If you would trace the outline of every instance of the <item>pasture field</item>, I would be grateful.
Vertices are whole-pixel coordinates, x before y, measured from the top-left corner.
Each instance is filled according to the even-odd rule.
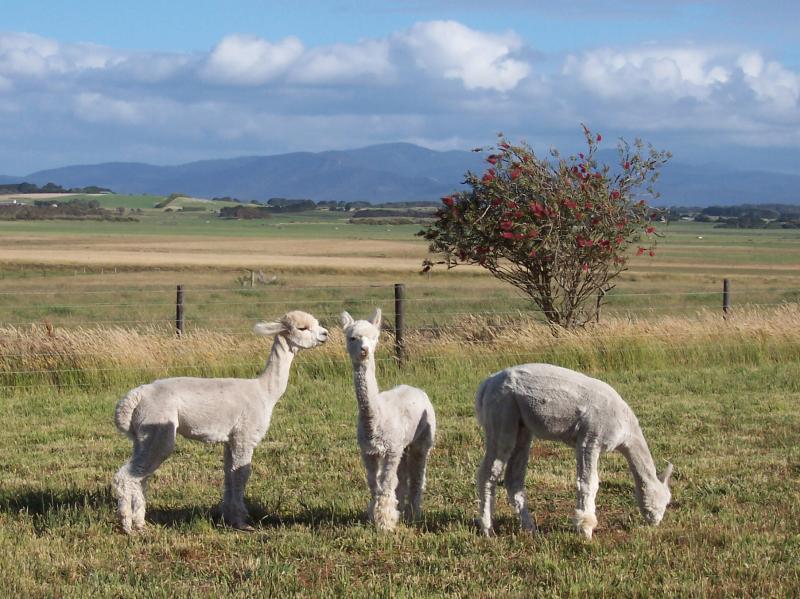
[[[655,259],[633,259],[597,324],[579,333],[553,336],[518,295],[475,268],[418,275],[426,244],[413,236],[420,226],[349,225],[340,213],[281,215],[265,222],[221,221],[209,213],[167,213],[147,208],[140,223],[0,222],[0,485],[0,593],[4,596],[583,596],[797,596],[800,592],[800,523],[796,515],[800,473],[800,231],[730,231],[692,223],[671,225]],[[635,409],[659,468],[674,462],[673,502],[659,528],[647,527],[638,512],[626,463],[619,454],[601,458],[596,538],[587,544],[571,531],[575,465],[572,449],[550,443],[535,443],[528,472],[528,493],[541,533],[533,538],[521,532],[499,489],[496,539],[479,538],[472,523],[477,507],[473,478],[484,447],[472,408],[479,380],[505,366],[541,360],[584,371],[610,382]],[[293,307],[313,312],[333,331],[328,345],[297,357],[287,393],[276,408],[269,434],[256,451],[248,498],[257,531],[243,534],[220,526],[216,512],[222,481],[221,449],[183,440],[150,482],[147,532],[129,539],[116,530],[109,479],[129,455],[130,444],[113,426],[114,404],[128,388],[164,375],[254,376],[268,353],[268,343],[248,333],[255,319],[274,317]],[[409,360],[400,368],[392,357],[390,331],[384,334],[377,375],[382,388],[405,382],[425,388],[437,409],[439,437],[431,458],[424,519],[391,535],[376,534],[365,521],[367,489],[355,439],[356,402],[336,315],[345,309],[362,318],[379,304],[391,322],[394,282],[406,283]],[[187,335],[179,340],[173,333],[175,284],[186,288]],[[726,322],[720,315],[722,277],[732,279],[733,312]],[[245,269],[263,270],[268,284],[244,288]]]

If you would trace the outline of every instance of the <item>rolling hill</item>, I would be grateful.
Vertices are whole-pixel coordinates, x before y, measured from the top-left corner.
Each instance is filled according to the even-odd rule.
[[[51,181],[68,188],[95,185],[110,188],[119,193],[145,193],[166,195],[175,192],[201,197],[235,197],[241,200],[265,200],[272,197],[310,198],[316,201],[328,200],[386,202],[410,200],[430,200],[458,190],[466,170],[482,170],[485,166],[479,154],[465,151],[440,152],[405,143],[391,143],[350,150],[318,152],[300,152],[267,156],[249,156],[230,159],[207,160],[171,166],[115,162],[90,165],[69,166],[35,172],[23,177],[0,177],[0,182],[18,182],[23,180],[42,185]],[[662,195],[659,204],[707,206],[713,204],[766,203],[800,203],[800,176],[762,171],[744,171],[719,165],[693,165],[671,162],[665,168],[657,186]],[[613,150],[605,150],[598,155],[601,160],[613,165],[616,155]]]

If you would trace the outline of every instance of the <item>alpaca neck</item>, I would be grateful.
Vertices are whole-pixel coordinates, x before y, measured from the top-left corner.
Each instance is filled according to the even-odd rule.
[[[657,476],[656,468],[647,444],[640,430],[637,430],[626,443],[621,446],[620,450],[628,461],[630,471],[634,479],[637,497],[646,497],[649,489],[653,489],[655,484],[662,485]]]
[[[267,396],[274,401],[277,401],[284,393],[288,385],[290,368],[295,355],[286,339],[281,335],[276,335],[270,354],[263,372],[259,375],[259,379],[266,390]]]
[[[372,432],[375,423],[378,417],[378,407],[377,398],[379,394],[379,390],[375,373],[375,363],[374,358],[371,354],[366,360],[354,366],[354,382],[359,411],[359,417],[368,433]]]

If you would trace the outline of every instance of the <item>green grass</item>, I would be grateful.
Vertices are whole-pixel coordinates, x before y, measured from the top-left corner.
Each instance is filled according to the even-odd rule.
[[[116,531],[108,481],[129,453],[129,442],[112,428],[113,406],[124,389],[28,393],[0,399],[6,425],[0,431],[0,556],[3,561],[0,588],[5,596],[262,595],[347,596],[668,595],[794,596],[800,591],[800,528],[795,514],[800,472],[800,367],[796,361],[758,364],[722,363],[695,368],[656,367],[589,371],[613,384],[636,410],[658,464],[670,459],[675,465],[673,503],[659,528],[647,528],[635,507],[632,484],[623,459],[614,454],[602,458],[598,514],[600,525],[592,544],[579,540],[568,523],[574,505],[574,459],[570,448],[550,443],[535,444],[528,479],[530,500],[542,533],[534,538],[522,533],[499,491],[497,538],[487,541],[475,533],[474,473],[482,453],[482,440],[472,412],[473,393],[480,379],[518,356],[449,356],[435,363],[413,361],[403,372],[385,364],[378,373],[383,386],[409,381],[426,389],[436,405],[440,432],[430,463],[424,522],[389,535],[376,534],[364,521],[367,493],[355,439],[355,403],[349,365],[343,360],[319,359],[309,353],[299,357],[289,389],[275,411],[269,437],[257,448],[248,496],[257,524],[255,534],[237,533],[218,526],[214,510],[221,485],[221,449],[181,440],[174,455],[158,470],[150,486],[147,533],[129,540]]]
[[[734,307],[799,300],[800,231],[723,230],[696,223],[671,224],[655,259],[634,259],[602,313],[615,316],[623,334],[628,313],[638,318],[626,337],[605,335],[603,327],[585,341],[490,340],[519,315],[468,320],[475,312],[527,312],[523,299],[485,275],[459,269],[422,276],[382,270],[383,259],[369,246],[372,240],[413,241],[419,226],[350,225],[341,213],[284,214],[267,221],[223,221],[209,214],[153,211],[154,196],[103,199],[144,209],[140,223],[0,222],[0,235],[10,247],[23,242],[31,249],[122,240],[201,239],[214,248],[215,239],[330,240],[330,255],[340,251],[337,240],[364,240],[358,255],[374,256],[374,267],[365,271],[327,266],[265,270],[276,284],[249,289],[239,287],[240,269],[206,267],[161,269],[150,266],[0,264],[0,325],[48,321],[54,326],[54,340],[70,339],[64,332],[103,321],[123,327],[122,340],[159,321],[164,327],[146,347],[112,346],[95,330],[86,332],[88,357],[66,350],[51,358],[40,354],[51,343],[44,327],[28,330],[31,362],[2,355],[0,457],[0,596],[588,596],[797,596],[800,592],[800,527],[796,514],[800,485],[800,350],[795,319],[759,321],[761,307],[738,329],[717,319],[722,277],[731,277]],[[115,401],[130,387],[163,375],[252,376],[266,354],[248,332],[253,322],[295,307],[312,311],[333,328],[342,308],[362,317],[379,304],[391,320],[394,281],[407,283],[408,326],[458,332],[456,341],[435,345],[436,331],[419,333],[409,363],[400,371],[389,358],[378,363],[381,387],[407,382],[425,388],[436,406],[440,435],[431,459],[424,521],[387,536],[375,533],[365,520],[367,492],[355,438],[356,411],[350,367],[340,346],[300,355],[287,392],[275,410],[269,435],[256,451],[248,498],[258,526],[252,535],[221,528],[215,512],[222,480],[220,449],[184,440],[151,480],[147,534],[128,539],[116,530],[109,479],[129,455],[130,443],[113,429]],[[546,361],[586,371],[611,383],[635,409],[658,464],[674,462],[673,503],[659,528],[646,527],[634,504],[632,482],[620,455],[602,458],[596,539],[590,544],[579,540],[568,523],[574,506],[574,457],[571,449],[551,443],[535,444],[528,476],[528,492],[542,535],[523,535],[499,491],[496,540],[480,539],[471,524],[476,512],[474,477],[483,446],[471,405],[478,382],[493,371],[524,361]],[[175,343],[169,332],[176,283],[185,284],[189,333],[230,334],[214,348]],[[41,369],[44,360],[62,373],[18,372]],[[17,352],[9,338],[0,339],[0,351]],[[707,307],[713,316],[694,321],[690,316]],[[392,338],[385,336],[382,357],[388,358]]]

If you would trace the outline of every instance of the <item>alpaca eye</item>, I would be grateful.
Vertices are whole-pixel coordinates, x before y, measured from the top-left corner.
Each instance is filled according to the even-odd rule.
[[[305,331],[309,328],[307,327],[298,327],[298,330],[303,331]]]

